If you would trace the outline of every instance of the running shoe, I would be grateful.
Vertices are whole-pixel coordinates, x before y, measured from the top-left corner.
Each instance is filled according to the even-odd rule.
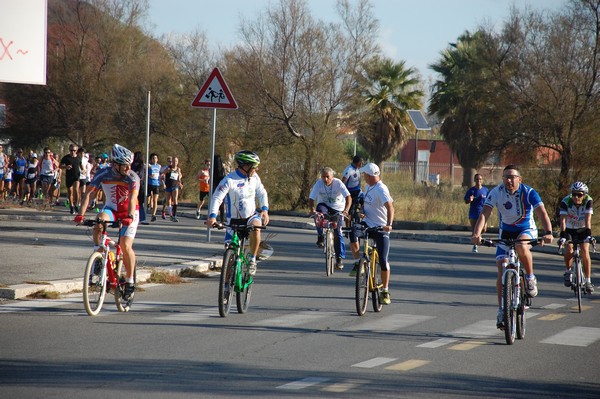
[[[538,294],[537,284],[537,280],[535,276],[530,277],[532,278],[525,278],[525,287],[527,295],[532,298],[537,296]]]
[[[248,271],[250,275],[254,276],[256,272],[257,268],[256,261],[254,260],[250,260],[248,263]]]
[[[176,216],[172,216],[171,218],[172,222],[178,222],[178,220]]]
[[[472,250],[473,253],[477,253],[478,251],[478,247],[477,245],[473,245]]]
[[[341,257],[338,257],[336,261],[336,269],[338,270],[342,270],[344,266],[343,267],[343,262]]]
[[[381,292],[381,298],[382,302],[384,305],[388,305],[391,304],[391,300],[390,293],[388,289],[382,289]]]
[[[356,276],[359,265],[359,261],[355,261],[353,265],[353,268],[349,274],[350,277],[354,277]]]
[[[156,221],[156,217],[154,214],[151,218],[151,222],[155,222]]]
[[[571,284],[572,278],[572,274],[570,270],[568,270],[563,274],[564,286],[567,287],[571,287],[572,283]]]
[[[197,210],[196,213],[196,219],[199,220],[200,220],[200,211]]]
[[[125,286],[124,294],[123,295],[123,299],[128,302],[129,301],[133,299],[135,290],[135,285],[130,283],[126,283]]]
[[[164,210],[162,213],[162,219],[165,220],[166,220],[166,213]]]
[[[497,320],[496,327],[499,329],[504,329],[504,318],[503,311],[502,309],[498,309],[497,316]]]
[[[317,240],[316,244],[319,248],[323,248],[324,246],[324,237],[323,235],[319,235]]]
[[[590,282],[585,282],[583,286],[583,288],[586,294],[592,294],[594,291],[594,287],[592,283]]]

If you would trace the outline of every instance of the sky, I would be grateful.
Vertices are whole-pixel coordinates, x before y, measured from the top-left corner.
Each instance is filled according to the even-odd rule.
[[[568,0],[371,0],[375,17],[380,21],[380,26],[378,42],[386,56],[396,61],[406,61],[406,66],[418,69],[424,79],[431,79],[433,73],[427,66],[438,61],[440,53],[452,42],[466,30],[475,31],[478,26],[485,23],[500,28],[503,22],[509,15],[511,6],[516,5],[519,9],[528,6],[537,10],[558,10],[566,4]],[[210,42],[214,44],[214,48],[227,48],[239,41],[239,29],[241,18],[253,20],[271,4],[277,4],[279,0],[149,0],[150,9],[148,29],[159,38],[162,34],[177,33],[190,33],[196,30],[205,32]],[[307,3],[315,18],[328,22],[339,21],[335,8],[336,0],[308,0]]]

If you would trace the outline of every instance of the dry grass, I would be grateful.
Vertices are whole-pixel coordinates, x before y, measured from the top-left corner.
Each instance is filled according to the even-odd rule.
[[[148,281],[152,283],[163,284],[179,284],[183,282],[182,278],[179,275],[162,271],[153,270],[150,277]]]
[[[466,191],[459,188],[453,188],[447,185],[441,185],[437,187],[430,187],[420,184],[414,184],[412,179],[400,174],[386,173],[383,177],[383,181],[387,185],[394,199],[395,221],[405,221],[435,223],[454,225],[462,225],[469,226],[468,211],[470,206],[465,204],[463,198]],[[498,222],[497,213],[493,212],[487,227],[497,226]]]
[[[43,290],[32,293],[26,297],[29,299],[58,299],[61,297],[59,292],[54,291],[50,291]]]

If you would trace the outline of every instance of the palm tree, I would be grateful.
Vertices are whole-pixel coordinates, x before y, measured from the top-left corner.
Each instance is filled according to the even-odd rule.
[[[410,109],[420,109],[422,105],[423,92],[418,89],[419,81],[414,68],[405,68],[405,62],[401,61],[397,63],[390,59],[375,58],[366,68],[365,84],[367,88],[362,96],[369,108],[370,117],[367,123],[361,126],[358,131],[358,141],[373,159],[374,162],[378,164],[396,154],[406,142],[408,132],[405,126],[409,126],[410,120],[406,111]]]

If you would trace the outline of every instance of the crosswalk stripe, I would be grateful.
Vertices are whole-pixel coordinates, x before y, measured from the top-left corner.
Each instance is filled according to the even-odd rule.
[[[285,327],[291,327],[312,322],[316,320],[338,316],[345,314],[341,312],[326,312],[306,311],[294,313],[272,318],[260,320],[250,323],[253,325]]]
[[[359,386],[368,383],[368,381],[364,380],[359,381],[355,380],[351,380],[353,381],[349,381],[331,384],[323,388],[322,391],[336,393],[341,393],[346,392]]]
[[[558,309],[565,306],[565,304],[556,303],[553,303],[546,305],[541,308],[546,309],[553,310]]]
[[[541,343],[575,346],[584,347],[588,346],[600,339],[600,328],[584,327],[572,327],[541,341]]]
[[[481,341],[470,341],[468,342],[467,342],[451,346],[451,347],[447,348],[451,350],[463,351],[470,350],[475,348],[486,344],[485,342]]]
[[[369,331],[384,332],[393,331],[423,322],[435,318],[432,316],[401,314],[395,314],[379,319],[375,322],[369,321],[349,327],[348,330],[355,331]]]
[[[416,368],[421,367],[431,362],[430,361],[417,359],[412,359],[390,366],[386,367],[385,369],[397,371],[408,371]]]
[[[547,315],[546,315],[539,318],[539,320],[550,321],[552,321],[560,319],[566,316],[563,314],[552,313]]]
[[[303,379],[295,381],[276,387],[277,389],[294,390],[299,390],[315,385],[325,382],[329,380],[329,378],[317,377],[308,377]]]
[[[372,368],[380,366],[394,361],[397,360],[396,358],[378,357],[372,359],[355,364],[350,367],[367,368]]]
[[[436,348],[450,344],[458,341],[457,339],[451,338],[442,338],[436,340],[418,345],[417,346],[417,347],[428,348]]]

